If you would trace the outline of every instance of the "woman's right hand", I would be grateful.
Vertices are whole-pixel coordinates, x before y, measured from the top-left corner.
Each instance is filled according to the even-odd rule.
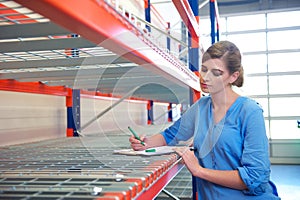
[[[132,149],[137,151],[144,150],[148,148],[148,146],[146,142],[146,138],[145,136],[141,136],[141,138],[140,136],[141,141],[139,140],[137,139],[133,136],[132,135],[129,139],[129,141],[131,144]],[[143,141],[143,145],[142,142],[140,142]]]

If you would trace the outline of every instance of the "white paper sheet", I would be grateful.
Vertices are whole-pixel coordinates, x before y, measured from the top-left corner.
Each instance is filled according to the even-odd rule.
[[[176,147],[174,146],[163,146],[159,147],[156,147],[147,149],[150,150],[155,149],[155,152],[146,152],[146,150],[139,151],[135,151],[132,149],[126,149],[114,150],[114,153],[128,155],[143,155],[147,156],[156,155],[160,155],[174,153],[176,152],[173,149]]]

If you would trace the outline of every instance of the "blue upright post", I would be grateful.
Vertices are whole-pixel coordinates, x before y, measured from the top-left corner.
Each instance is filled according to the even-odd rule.
[[[70,93],[70,96],[67,97],[67,137],[70,137],[79,136],[78,132],[80,129],[81,124],[80,121],[80,90],[78,89],[72,89]]]
[[[148,122],[146,123],[150,124],[148,125],[153,124],[153,118],[154,120],[153,115],[154,117],[153,110],[153,102],[154,101],[150,100],[149,99],[147,107],[148,117]],[[150,6],[151,8],[150,0],[144,0],[145,16],[145,20],[150,23],[151,23],[151,13]],[[146,27],[150,33],[151,30],[151,27],[147,25],[146,26]]]
[[[215,42],[216,35],[215,26],[215,0],[210,0],[210,12],[211,28],[211,43],[214,44]]]
[[[169,103],[168,110],[169,110],[168,113],[168,122],[172,122],[173,120],[173,116],[172,103]]]
[[[73,112],[74,128],[74,136],[79,136],[78,132],[80,129],[81,125],[80,116],[81,118],[80,113],[80,89],[73,89]]]
[[[153,102],[154,101],[150,100],[149,99],[147,107],[148,117],[148,123],[147,121],[148,125],[154,124],[153,123],[154,116],[153,107]]]
[[[192,37],[190,33],[188,33],[188,44],[189,64],[189,69],[194,72],[198,72],[199,70],[199,38],[195,36],[196,37]],[[198,9],[198,1],[190,0],[189,1],[189,3],[194,15],[196,18],[197,19],[199,14]],[[191,88],[190,93],[190,104],[193,104],[195,99],[194,98],[194,92]]]
[[[195,71],[199,71],[199,38],[195,36],[196,37],[192,37],[190,32],[189,31],[188,35],[189,57],[189,69],[194,72]],[[198,18],[198,1],[190,0],[189,1],[190,5],[195,17]]]
[[[170,52],[171,48],[171,41],[170,37],[167,37],[167,48]],[[170,36],[170,22],[168,22],[167,25],[167,32]]]
[[[199,39],[198,37],[196,38],[191,37],[191,35],[189,32],[188,36],[189,56],[189,66],[190,70],[194,72],[198,72],[199,70]],[[195,17],[197,18],[199,17],[198,4],[199,4],[198,1],[193,0],[189,0],[189,3],[193,12]],[[194,176],[192,176],[192,180],[193,200],[196,200],[197,198],[197,189],[196,180]],[[192,89],[190,89],[190,104],[193,104],[195,100],[194,97],[195,91]]]
[[[220,21],[218,20],[220,20],[218,8],[217,2],[218,1],[214,0],[215,2],[214,1],[215,5],[214,3],[215,12],[216,24],[216,29],[217,29],[216,33],[217,41],[220,41],[220,33],[219,29],[220,29],[219,25]]]
[[[145,17],[145,21],[146,21],[150,23],[151,23],[151,16],[150,12],[151,14],[150,5],[150,0],[144,0]],[[146,26],[146,27],[150,33],[151,30],[151,27],[147,25]]]
[[[78,48],[72,48],[71,51],[71,56],[74,57],[79,57],[79,52]],[[78,34],[71,34],[72,39],[73,38],[77,38],[78,36]]]

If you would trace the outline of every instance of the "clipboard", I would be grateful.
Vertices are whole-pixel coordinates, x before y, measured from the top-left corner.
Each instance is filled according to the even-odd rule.
[[[129,155],[138,156],[147,156],[162,155],[167,154],[176,153],[173,149],[176,147],[174,146],[159,146],[161,147],[156,147],[150,148],[146,150],[136,151],[132,149],[126,149],[114,150],[114,153],[117,154]]]

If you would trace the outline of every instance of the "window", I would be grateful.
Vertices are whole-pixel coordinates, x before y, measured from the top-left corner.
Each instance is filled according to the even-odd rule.
[[[270,135],[272,139],[300,139],[299,129],[297,126],[297,121],[295,120],[277,120],[273,119],[270,123]]]
[[[284,72],[293,71],[300,71],[299,62],[300,64],[300,52],[290,52],[288,53],[272,53],[268,55],[268,64],[269,72],[281,72],[286,71]]]
[[[267,71],[267,59],[266,54],[259,54],[257,55],[243,55],[242,60],[242,62],[244,69],[245,74],[260,73],[266,73]]]
[[[245,52],[262,51],[266,51],[266,34],[264,33],[249,33],[245,34],[238,34],[228,35],[227,38],[230,41],[235,43],[243,53]]]
[[[294,49],[298,49],[300,46],[300,39],[299,41],[300,30],[291,30],[289,31],[282,31],[268,32],[268,49],[271,50]]]
[[[300,24],[299,15],[300,17],[300,11],[291,11],[289,12],[268,13],[267,16],[267,28],[277,28],[284,27],[299,26]]]
[[[233,42],[239,47],[243,54],[243,58],[242,63],[244,67],[245,77],[244,87],[239,89],[243,95],[247,95],[257,101],[263,107],[267,133],[271,139],[300,139],[300,130],[297,124],[297,120],[300,120],[300,60],[300,42],[299,38],[300,32],[300,11],[281,12],[240,16],[236,17],[230,16],[226,17],[227,23],[227,30],[222,29],[228,40]]]
[[[265,76],[257,77],[253,77],[245,76],[243,88],[244,93],[249,96],[254,95],[265,95],[268,93],[267,84],[267,77]]]
[[[300,101],[300,97],[291,97],[287,98],[271,98],[270,101],[270,116],[273,117],[294,117],[299,116],[300,111],[300,107],[299,105]]]
[[[272,94],[293,94],[298,93],[299,95],[300,89],[300,77],[299,79],[300,74],[298,75],[288,75],[274,76],[270,76],[269,79],[269,93]],[[299,100],[298,107],[300,107],[300,98]],[[300,115],[300,112],[297,114]],[[292,102],[295,103],[297,102]],[[293,104],[288,104],[291,105]]]
[[[201,19],[199,20],[200,34],[200,42],[203,46],[205,50],[210,46],[211,46],[212,42],[211,37],[211,23],[209,18],[207,19]],[[226,22],[225,18],[221,18],[219,23],[220,29],[221,30],[226,30]],[[220,40],[226,40],[226,36],[225,36],[220,33],[219,38],[220,36]]]
[[[291,98],[271,98],[270,101],[270,128],[271,138],[274,139],[300,139],[300,130],[299,130],[297,122],[300,111],[300,107],[296,105],[298,105],[300,101],[300,97],[295,97]]]
[[[256,15],[237,16],[235,17],[228,17],[227,24],[227,31],[233,32],[234,31],[254,30],[259,29],[265,29],[266,27],[266,23],[265,15],[263,14],[258,14]]]

